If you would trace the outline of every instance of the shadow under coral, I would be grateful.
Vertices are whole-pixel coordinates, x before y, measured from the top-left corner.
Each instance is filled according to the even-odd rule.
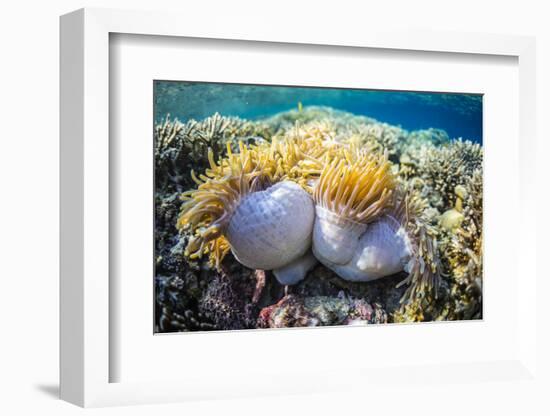
[[[391,314],[400,307],[399,301],[405,289],[395,287],[405,276],[400,274],[369,283],[346,282],[321,264],[317,265],[303,281],[293,286],[284,286],[278,283],[271,272],[255,271],[245,268],[236,261],[232,255],[227,255],[220,273],[204,264],[179,264],[184,270],[183,276],[156,277],[157,293],[156,332],[170,332],[208,330],[229,330],[280,327],[346,325],[391,322]]]

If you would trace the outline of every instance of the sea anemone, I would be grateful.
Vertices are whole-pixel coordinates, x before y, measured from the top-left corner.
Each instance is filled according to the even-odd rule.
[[[365,236],[369,224],[381,215],[384,210],[388,208],[395,185],[386,156],[378,157],[372,154],[358,156],[356,160],[346,159],[336,159],[324,169],[314,192],[317,216],[314,229],[313,252],[319,260],[346,280],[359,281],[369,281],[388,274],[386,264],[366,264],[360,258],[363,244],[359,241]],[[387,253],[375,253],[368,250],[367,255],[386,254],[395,254],[394,248],[388,247]]]
[[[407,264],[404,269],[409,275],[397,286],[407,285],[407,289],[401,300],[416,300],[421,299],[430,294],[437,299],[441,276],[441,264],[438,252],[438,230],[433,224],[433,217],[427,201],[422,197],[418,191],[411,187],[397,195],[392,206],[392,210],[389,215],[402,225],[404,232],[407,236],[411,245],[411,255]]]
[[[410,284],[402,299],[411,299],[437,287],[439,280],[437,249],[435,239],[422,217],[422,213],[426,206],[416,194],[404,192],[398,185],[386,153],[382,154],[362,152],[355,152],[342,159],[336,159],[323,170],[314,192],[314,200],[316,204],[316,217],[313,235],[313,252],[320,262],[348,281],[370,281],[405,271],[410,274],[401,284]]]
[[[246,146],[241,141],[238,153],[233,153],[228,146],[226,158],[216,163],[210,153],[210,168],[198,178],[192,173],[198,185],[198,189],[183,193],[185,201],[178,222],[179,229],[191,229],[193,236],[186,247],[186,254],[193,259],[208,253],[212,262],[218,269],[225,255],[231,250],[236,259],[247,267],[255,269],[272,270],[282,284],[291,284],[303,279],[306,273],[316,262],[309,251],[314,218],[314,206],[310,195],[304,188],[310,175],[315,176],[320,169],[318,158],[325,152],[319,139],[275,138],[272,143]]]
[[[182,194],[185,200],[178,223],[179,229],[190,229],[193,233],[185,252],[193,259],[208,253],[213,264],[219,268],[223,258],[230,250],[238,261],[249,268],[271,270],[282,284],[296,284],[318,260],[345,280],[368,281],[395,274],[404,270],[409,272],[407,296],[419,294],[434,286],[437,279],[437,258],[432,240],[419,220],[421,211],[418,201],[400,190],[387,154],[375,152],[367,148],[359,149],[351,143],[345,144],[334,142],[319,133],[319,128],[305,131],[297,124],[294,129],[268,143],[246,146],[241,141],[238,154],[227,148],[227,156],[216,163],[210,152],[210,168],[198,178],[192,173],[199,188]]]

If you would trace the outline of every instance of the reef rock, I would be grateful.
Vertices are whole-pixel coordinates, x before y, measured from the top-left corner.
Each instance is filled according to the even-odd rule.
[[[294,295],[287,295],[274,305],[263,308],[260,312],[257,324],[258,328],[274,328],[297,327],[343,325],[361,325],[381,323],[387,323],[387,314],[378,304],[371,305],[361,299],[348,298],[342,291],[338,297],[317,296],[309,297],[301,297]]]

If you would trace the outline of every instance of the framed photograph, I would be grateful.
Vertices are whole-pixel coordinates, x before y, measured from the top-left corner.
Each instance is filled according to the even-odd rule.
[[[155,144],[155,333],[398,323],[482,319],[483,243],[483,169],[482,94],[351,89],[154,80]]]
[[[483,382],[536,382],[536,323],[530,318],[536,311],[535,221],[530,208],[536,203],[528,173],[534,164],[535,50],[533,38],[498,35],[380,31],[375,27],[358,32],[343,30],[328,40],[320,28],[279,30],[276,25],[253,26],[246,35],[234,33],[229,22],[206,26],[172,14],[85,9],[61,17],[61,398],[84,407],[268,395],[353,391],[419,388],[459,381],[483,389]]]

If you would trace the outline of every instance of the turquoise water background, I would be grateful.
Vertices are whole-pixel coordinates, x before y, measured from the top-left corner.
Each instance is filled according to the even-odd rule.
[[[364,115],[409,130],[436,128],[445,130],[451,139],[462,138],[482,144],[482,94],[416,92],[348,89],[293,87],[171,81],[154,81],[154,105],[155,121],[158,122],[168,114],[184,122],[190,119],[201,120],[217,112],[226,116],[236,116],[252,120],[296,108],[299,102],[305,107],[312,105],[326,106],[360,115]]]

